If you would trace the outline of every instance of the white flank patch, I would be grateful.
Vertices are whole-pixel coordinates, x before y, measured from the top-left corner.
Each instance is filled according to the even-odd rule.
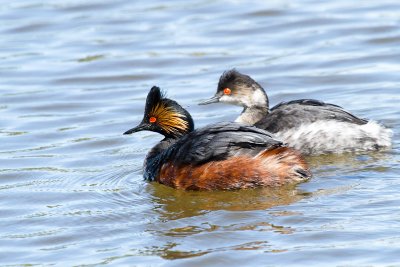
[[[276,133],[275,135],[289,144],[290,146],[295,148],[306,154],[336,153],[362,151],[375,150],[382,148],[387,148],[391,146],[392,131],[384,127],[373,121],[369,121],[367,124],[359,125],[345,122],[331,121],[320,121],[309,124],[304,124],[296,128],[290,129]]]

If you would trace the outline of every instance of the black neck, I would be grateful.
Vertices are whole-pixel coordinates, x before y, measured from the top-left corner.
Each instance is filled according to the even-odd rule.
[[[149,151],[144,162],[144,177],[145,179],[150,181],[154,181],[158,175],[159,172],[164,158],[167,157],[169,148],[179,140],[180,139],[166,137],[155,146]]]

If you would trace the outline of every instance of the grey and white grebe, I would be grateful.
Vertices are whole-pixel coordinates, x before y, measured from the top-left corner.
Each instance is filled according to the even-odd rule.
[[[130,134],[144,130],[161,133],[165,138],[152,148],[146,157],[144,164],[144,179],[151,181],[155,181],[174,188],[189,190],[226,190],[257,187],[258,186],[278,186],[305,181],[311,176],[309,169],[301,154],[294,149],[286,146],[281,142],[272,138],[270,132],[251,126],[247,126],[237,123],[218,123],[194,130],[194,125],[191,115],[176,102],[165,97],[158,87],[152,87],[147,97],[143,120],[139,125],[123,133]]]
[[[300,99],[278,104],[270,109],[268,96],[262,86],[250,77],[233,69],[223,73],[219,80],[217,91],[214,97],[200,103],[204,105],[219,102],[242,106],[244,110],[236,120],[236,122],[255,126],[273,133],[290,146],[301,151],[302,153],[315,155],[319,154],[363,151],[374,150],[390,147],[392,131],[375,122],[356,117],[339,106],[311,99]]]

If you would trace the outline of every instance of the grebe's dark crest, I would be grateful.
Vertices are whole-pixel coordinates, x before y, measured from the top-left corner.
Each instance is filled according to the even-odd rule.
[[[216,94],[210,99],[199,104],[207,104],[220,102],[242,106],[243,111],[236,121],[244,124],[251,125],[270,131],[293,147],[307,154],[338,153],[371,150],[390,147],[392,131],[374,122],[356,117],[339,106],[312,99],[302,99],[281,103],[270,109],[268,97],[261,85],[250,77],[234,69],[225,72],[220,76]]]
[[[165,97],[165,93],[161,91],[159,87],[153,86],[147,96],[143,120],[137,127],[133,128],[123,134],[130,134],[137,131],[146,130],[157,132],[165,136],[165,137],[178,138],[194,130],[194,124],[191,115],[177,103],[174,101]]]
[[[126,132],[128,134],[143,130],[149,130],[163,134],[165,138],[152,148],[146,157],[144,164],[144,175],[145,179],[158,182],[176,188],[191,190],[224,190],[246,188],[261,186],[275,186],[304,181],[311,176],[306,163],[299,152],[287,147],[280,141],[273,138],[269,132],[250,126],[246,126],[235,123],[219,123],[195,130],[193,130],[194,125],[190,114],[175,101],[165,98],[158,87],[153,87],[150,91],[146,101],[145,113],[142,122],[136,127]]]

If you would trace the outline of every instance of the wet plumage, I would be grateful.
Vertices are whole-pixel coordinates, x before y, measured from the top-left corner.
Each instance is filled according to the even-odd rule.
[[[325,103],[321,101],[310,99],[303,99],[280,103],[269,110],[269,100],[263,88],[249,76],[242,74],[235,70],[231,70],[224,73],[220,78],[215,96],[201,104],[221,102],[237,105],[245,107],[242,113],[235,121],[254,126],[271,132],[291,146],[307,154],[337,153],[354,151],[375,150],[390,147],[392,134],[390,130],[374,122],[359,118],[337,105]]]
[[[151,111],[154,106],[162,106],[167,110],[164,115],[171,118],[178,117],[186,122],[178,125],[188,125],[179,128],[176,134],[167,131],[167,127],[174,126],[173,122],[158,119],[153,113],[149,114],[145,113],[143,120],[138,126],[126,132],[128,134],[142,130],[149,130],[161,133],[166,137],[152,148],[146,157],[144,165],[144,175],[145,179],[158,182],[176,188],[191,190],[224,190],[246,188],[261,186],[278,186],[291,183],[304,181],[311,176],[306,163],[298,151],[287,147],[281,142],[273,138],[270,133],[261,129],[236,123],[219,123],[193,130],[193,122],[189,113],[172,100],[165,98],[157,87],[153,87],[150,91],[146,102],[146,111]],[[155,122],[150,122],[151,117],[155,117]],[[171,112],[180,114],[166,114]]]

